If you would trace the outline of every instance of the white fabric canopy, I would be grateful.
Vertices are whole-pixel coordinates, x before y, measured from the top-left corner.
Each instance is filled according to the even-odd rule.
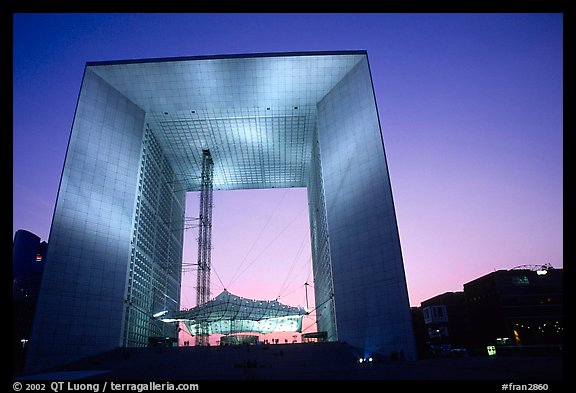
[[[205,333],[212,334],[258,333],[283,332],[302,332],[302,317],[307,313],[302,307],[293,307],[282,304],[276,300],[270,301],[246,299],[232,294],[225,290],[215,298],[201,305],[191,309],[163,315],[160,319],[166,322],[180,321],[184,323],[192,336],[200,333],[200,325]]]

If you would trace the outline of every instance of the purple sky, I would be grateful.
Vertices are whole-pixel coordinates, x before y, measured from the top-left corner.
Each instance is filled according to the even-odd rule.
[[[464,283],[497,269],[508,269],[519,265],[551,263],[556,268],[563,267],[563,39],[563,22],[561,14],[172,14],[15,14],[14,23],[13,230],[26,229],[47,240],[85,61],[240,53],[364,49],[368,51],[395,202],[411,306],[445,291],[459,291]],[[240,296],[273,299],[282,293],[281,302],[304,306],[304,281],[312,284],[306,194],[305,189],[215,192],[212,295],[220,293],[223,285]],[[183,287],[183,306],[194,306],[194,272],[186,272]],[[195,229],[186,231],[185,262],[196,262]],[[188,216],[197,212],[198,194],[188,194]]]

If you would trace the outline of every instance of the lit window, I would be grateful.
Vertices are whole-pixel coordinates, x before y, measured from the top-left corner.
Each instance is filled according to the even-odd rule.
[[[517,285],[529,285],[529,281],[527,276],[512,276],[512,284]]]

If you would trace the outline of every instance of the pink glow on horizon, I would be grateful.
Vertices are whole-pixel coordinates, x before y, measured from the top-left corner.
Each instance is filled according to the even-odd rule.
[[[212,240],[213,247],[212,252],[211,298],[215,297],[225,289],[236,295],[253,299],[272,300],[277,299],[282,303],[294,306],[306,307],[306,291],[304,285],[308,281],[308,309],[314,309],[313,280],[308,215],[307,192],[304,188],[287,189],[214,191],[214,199]],[[196,269],[186,269],[182,279],[181,308],[190,308],[196,306]],[[197,259],[197,228],[191,228],[185,232],[185,241],[183,259],[186,263],[194,263]],[[186,200],[186,217],[198,217],[199,193],[188,193]],[[286,338],[291,342],[296,334],[300,343],[300,334],[295,333],[274,333],[261,336],[261,340],[277,338],[283,343]],[[308,333],[316,331],[314,316],[305,316],[303,320],[303,330]],[[193,346],[194,339],[186,332],[180,333],[180,341],[190,341]],[[211,337],[211,345],[215,345],[220,336]]]

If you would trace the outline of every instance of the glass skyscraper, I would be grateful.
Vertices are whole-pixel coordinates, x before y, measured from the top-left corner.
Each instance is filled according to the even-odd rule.
[[[95,62],[86,65],[66,157],[50,235],[47,259],[30,347],[28,370],[37,370],[121,346],[146,346],[155,337],[177,337],[176,328],[153,319],[155,312],[179,309],[185,201],[185,192],[201,190],[202,150],[209,149],[214,162],[213,189],[218,190],[307,187],[308,193],[318,330],[327,332],[328,340],[344,341],[369,353],[415,358],[415,349],[402,256],[382,137],[366,51],[345,51],[233,55]]]
[[[47,243],[43,241],[36,235],[26,230],[17,230],[14,236],[12,267],[12,312],[13,334],[12,338],[13,346],[13,372],[20,372],[24,366],[37,301],[44,267],[47,247]]]

